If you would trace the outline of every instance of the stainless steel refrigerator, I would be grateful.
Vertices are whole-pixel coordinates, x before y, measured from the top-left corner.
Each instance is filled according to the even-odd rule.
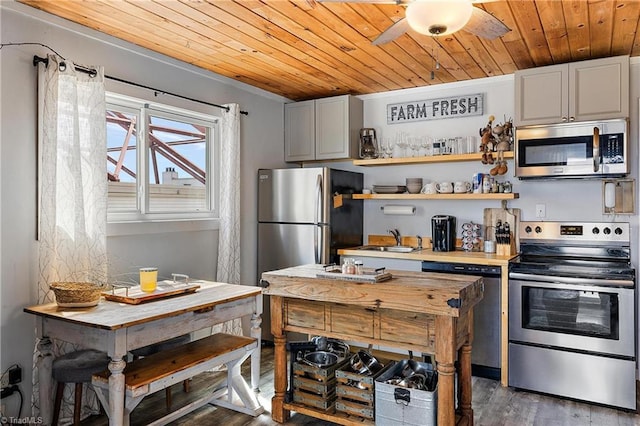
[[[363,237],[363,200],[353,200],[349,195],[362,192],[364,176],[360,173],[340,170],[324,167],[317,168],[271,169],[259,169],[258,174],[258,281],[263,272],[304,264],[320,264],[339,263],[338,249],[362,245]],[[269,297],[265,295],[262,328],[262,336],[265,341],[273,341],[270,325]]]

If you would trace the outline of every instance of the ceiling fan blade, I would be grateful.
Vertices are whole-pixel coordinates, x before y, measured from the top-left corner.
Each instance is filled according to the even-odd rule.
[[[469,21],[464,27],[463,29],[477,36],[491,40],[498,38],[511,31],[502,21],[480,8],[474,7],[473,10],[472,15]]]
[[[315,0],[321,3],[357,3],[380,4],[388,4],[401,5],[409,3],[414,0]]]
[[[410,28],[408,21],[405,17],[396,22],[388,28],[375,39],[372,43],[374,45],[378,45],[387,43],[392,41],[399,37],[409,30]]]

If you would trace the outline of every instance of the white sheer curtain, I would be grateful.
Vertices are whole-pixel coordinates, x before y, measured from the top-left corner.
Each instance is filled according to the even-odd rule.
[[[39,66],[39,193],[39,273],[37,285],[37,303],[50,302],[54,300],[48,285],[57,281],[85,281],[105,284],[107,276],[106,227],[107,193],[106,166],[106,140],[104,74],[102,67],[87,67],[97,71],[91,74],[76,70],[76,64],[51,54],[48,58],[48,66]],[[32,410],[35,416],[39,413],[39,399],[37,362],[40,355],[37,341],[34,356]],[[97,412],[98,405],[93,392],[83,392],[83,409]],[[61,422],[67,423],[72,419],[73,405],[65,402],[60,416]],[[62,342],[53,342],[53,356],[76,349]],[[72,399],[72,388],[69,384],[65,390],[64,400],[69,403]]]
[[[219,209],[220,215],[220,222],[217,269],[217,281],[235,284],[240,284],[240,196],[237,190],[240,186],[240,147],[239,104],[228,104],[229,111],[223,110],[220,133],[220,205]],[[243,330],[239,319],[222,324],[222,331],[226,333],[241,335]]]

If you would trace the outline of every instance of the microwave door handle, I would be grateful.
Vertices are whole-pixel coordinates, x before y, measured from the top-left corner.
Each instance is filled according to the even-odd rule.
[[[594,126],[593,135],[593,171],[598,172],[600,168],[600,143],[599,128]]]

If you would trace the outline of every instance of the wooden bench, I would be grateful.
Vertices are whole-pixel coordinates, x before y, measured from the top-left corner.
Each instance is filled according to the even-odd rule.
[[[255,350],[259,350],[257,339],[248,337],[220,333],[163,351],[155,353],[127,364],[123,372],[125,379],[125,424],[129,424],[129,417],[134,408],[148,395],[201,373],[224,364],[227,368],[227,379],[224,386],[185,406],[155,421],[152,425],[161,425],[166,424],[206,404],[212,404],[233,409],[254,416],[261,414],[264,410],[240,374],[241,363]],[[92,383],[99,399],[108,413],[109,378],[110,371],[106,370],[92,376]],[[239,397],[241,405],[234,401],[234,392]],[[226,399],[221,397],[226,394]]]

